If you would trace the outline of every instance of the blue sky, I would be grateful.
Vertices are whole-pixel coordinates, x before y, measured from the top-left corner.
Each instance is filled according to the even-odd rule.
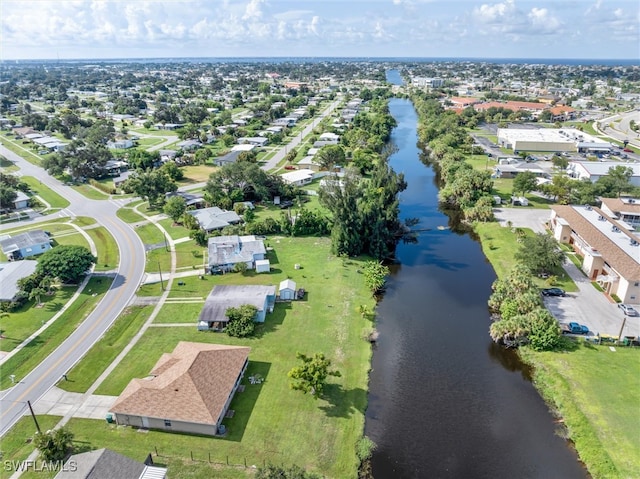
[[[640,59],[640,8],[637,0],[377,0],[373,1],[355,0],[197,0],[175,1],[113,0],[63,1],[57,0],[0,0],[0,59],[85,58],[301,56],[539,58],[613,58]]]

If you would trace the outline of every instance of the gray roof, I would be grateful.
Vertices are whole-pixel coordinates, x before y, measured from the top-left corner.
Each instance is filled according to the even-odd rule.
[[[181,191],[174,192],[170,192],[165,195],[167,199],[175,196],[182,197],[185,201],[185,205],[188,206],[196,205],[196,204],[204,202],[204,195],[201,193],[192,193]]]
[[[236,264],[242,262],[246,263],[254,260],[254,255],[258,254],[266,254],[264,242],[251,235],[245,236],[232,235],[226,236],[213,237],[209,239],[208,244],[209,266]]]
[[[50,243],[50,239],[44,230],[33,230],[0,240],[0,247],[5,254],[21,249],[37,245]]]
[[[267,296],[275,296],[275,286],[249,285],[217,285],[210,293],[199,316],[198,321],[211,322],[215,321],[224,322],[228,321],[226,314],[226,310],[231,307],[238,307],[242,305],[249,304],[254,306],[260,311],[264,310],[265,301]]]
[[[210,208],[205,208],[197,210],[189,211],[187,213],[195,217],[202,228],[207,231],[217,229],[221,229],[232,224],[240,222],[241,218],[233,211],[229,211],[223,210],[217,207],[212,207]]]
[[[74,455],[69,458],[67,463],[69,466],[64,468],[54,477],[57,479],[137,479],[141,477],[147,468],[145,464],[137,461],[108,449],[101,449]],[[70,464],[74,464],[74,467],[70,467]],[[161,469],[155,467],[152,469]]]
[[[6,263],[0,263],[0,301],[11,301],[15,296],[19,289],[17,283],[19,279],[29,276],[35,272],[37,261],[26,260],[25,260]]]

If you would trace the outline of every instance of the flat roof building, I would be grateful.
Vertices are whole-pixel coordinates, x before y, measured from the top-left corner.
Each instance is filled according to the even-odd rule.
[[[578,130],[570,128],[557,129],[549,128],[526,129],[512,128],[499,128],[497,134],[498,140],[498,144],[502,147],[511,149],[515,152],[535,151],[546,152],[567,152],[590,151],[603,151],[611,149],[611,145]]]

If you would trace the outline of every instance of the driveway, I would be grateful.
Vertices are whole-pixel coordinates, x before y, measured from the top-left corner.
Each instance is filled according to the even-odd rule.
[[[577,285],[579,291],[575,293],[568,293],[566,297],[544,297],[545,304],[552,314],[561,322],[576,322],[587,325],[590,330],[596,333],[618,336],[624,321],[622,336],[640,336],[640,317],[629,317],[625,322],[622,311],[603,294],[594,287],[591,282],[571,261],[567,260],[564,266],[565,270]],[[500,208],[494,209],[494,215],[502,226],[506,226],[508,220],[515,227],[529,228],[536,232],[545,232],[544,225],[550,216],[550,210],[544,209],[531,209],[515,207],[511,208]]]
[[[46,392],[44,396],[33,406],[35,414],[41,414],[61,416],[69,416],[78,418],[99,419],[104,420],[109,410],[116,400],[118,396],[92,395],[88,395],[81,393],[68,392],[54,386]]]

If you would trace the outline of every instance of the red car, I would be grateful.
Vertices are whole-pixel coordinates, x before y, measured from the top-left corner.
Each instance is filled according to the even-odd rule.
[[[296,167],[291,165],[287,165],[283,168],[286,170],[295,170],[296,168]]]
[[[633,150],[629,148],[624,148],[623,150],[624,152],[633,153]]]

